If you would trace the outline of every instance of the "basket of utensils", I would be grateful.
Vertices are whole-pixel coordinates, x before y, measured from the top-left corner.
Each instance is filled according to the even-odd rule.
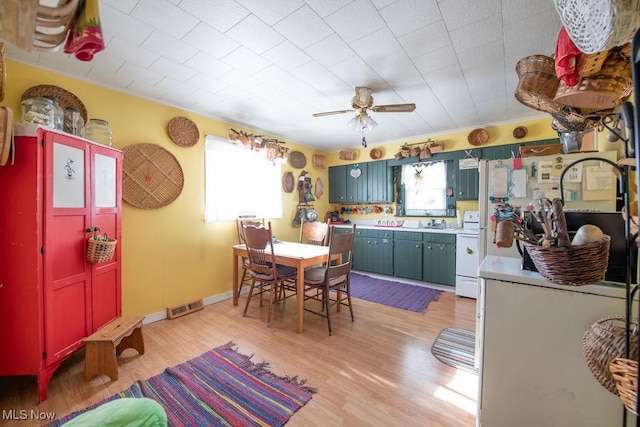
[[[102,234],[97,234],[101,231],[99,227],[95,227],[90,230],[92,234],[87,243],[86,260],[93,263],[97,263],[109,261],[113,258],[117,244],[117,240],[109,238],[106,233]]]
[[[614,358],[609,365],[609,369],[615,382],[617,392],[625,407],[634,414],[638,415],[636,408],[638,384],[638,362],[635,360],[624,358]]]
[[[536,242],[524,241],[524,246],[542,277],[551,282],[559,285],[580,286],[598,283],[604,279],[607,268],[611,237],[603,234],[598,241],[581,244],[572,244],[568,232],[561,199],[556,198],[551,202],[547,199],[538,199],[539,208],[537,212],[529,208],[529,212],[540,222],[545,234]]]
[[[622,316],[607,316],[593,323],[585,333],[583,339],[583,351],[586,363],[594,376],[602,386],[612,393],[618,395],[615,380],[609,368],[611,362],[616,358],[624,357],[626,345],[626,337],[625,318]],[[633,320],[630,325],[629,342],[629,357],[633,359],[637,359],[638,353],[638,343],[637,320]]]

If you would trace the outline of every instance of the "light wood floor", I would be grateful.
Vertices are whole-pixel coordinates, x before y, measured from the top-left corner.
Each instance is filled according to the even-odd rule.
[[[430,348],[442,328],[455,326],[474,329],[475,300],[460,298],[446,291],[439,300],[430,304],[426,313],[420,314],[354,299],[355,323],[351,323],[347,309],[334,316],[334,336],[328,336],[326,319],[309,313],[305,313],[305,330],[303,334],[295,333],[295,300],[290,298],[283,307],[276,307],[272,327],[266,328],[266,308],[252,303],[247,318],[242,317],[243,297],[238,307],[233,307],[230,300],[207,306],[204,310],[176,319],[157,322],[143,326],[146,354],[140,356],[133,350],[126,350],[119,358],[119,381],[111,382],[107,376],[96,377],[86,384],[83,380],[83,350],[66,360],[53,377],[48,390],[48,400],[38,406],[34,377],[0,377],[0,411],[53,411],[59,417],[88,406],[128,387],[134,382],[160,373],[164,368],[181,363],[229,341],[236,342],[239,352],[253,355],[254,362],[268,361],[273,373],[307,378],[307,385],[318,388],[318,393],[290,419],[288,426],[474,426],[478,377],[442,364],[431,355]],[[39,422],[9,421],[0,418],[0,425],[13,426],[39,425]]]

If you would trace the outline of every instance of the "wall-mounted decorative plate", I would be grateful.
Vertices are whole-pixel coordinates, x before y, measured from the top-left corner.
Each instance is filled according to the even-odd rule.
[[[142,209],[155,209],[166,206],[175,200],[181,193],[184,183],[183,171],[177,159],[167,150],[158,145],[149,143],[141,143],[128,146],[123,149],[124,154],[122,186],[123,200],[132,205]]]

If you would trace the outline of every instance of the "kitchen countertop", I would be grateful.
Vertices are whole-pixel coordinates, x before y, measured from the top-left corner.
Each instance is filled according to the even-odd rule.
[[[352,223],[355,223],[357,229],[366,229],[385,230],[400,231],[423,232],[433,233],[450,234],[455,234],[462,229],[456,228],[429,228],[409,226],[379,226],[375,224],[375,221],[371,221],[363,222],[357,220],[351,222],[351,224],[330,224],[336,227],[350,228]]]
[[[521,269],[521,258],[487,255],[478,270],[478,277],[486,279],[492,279],[523,284],[577,292],[621,298],[625,298],[625,288],[624,284],[606,282],[602,282],[598,284],[581,286],[575,286],[557,285],[550,282],[543,278],[539,273]]]

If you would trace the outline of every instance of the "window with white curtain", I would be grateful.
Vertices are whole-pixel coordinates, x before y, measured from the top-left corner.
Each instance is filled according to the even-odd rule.
[[[205,143],[205,222],[233,220],[242,216],[254,216],[260,218],[282,218],[281,165],[280,160],[272,161],[267,160],[265,151],[254,151],[231,143],[226,139],[206,134]]]

